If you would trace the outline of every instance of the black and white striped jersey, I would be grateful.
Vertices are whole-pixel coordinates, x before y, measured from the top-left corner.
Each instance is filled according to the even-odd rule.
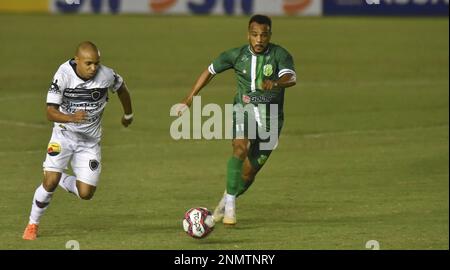
[[[79,110],[83,110],[87,112],[88,118],[86,123],[55,123],[55,126],[63,126],[64,128],[73,132],[80,133],[89,137],[100,139],[101,135],[101,120],[104,109],[108,100],[108,91],[115,93],[121,86],[123,82],[122,77],[106,66],[100,65],[96,74],[91,80],[84,80],[77,75],[75,61],[71,59],[61,65],[55,74],[47,95],[47,104],[54,104],[59,105],[59,110],[63,113],[68,114],[72,114]]]

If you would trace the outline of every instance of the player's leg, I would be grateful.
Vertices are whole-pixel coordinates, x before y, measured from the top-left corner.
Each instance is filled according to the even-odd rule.
[[[79,197],[84,200],[89,200],[93,197],[96,190],[96,186],[89,184],[82,182],[84,181],[78,180],[77,180],[76,184],[79,191]]]
[[[218,222],[223,218],[223,223],[226,224],[232,225],[236,224],[236,196],[243,180],[241,178],[243,164],[248,154],[249,146],[250,142],[249,137],[255,134],[248,129],[256,126],[256,122],[254,116],[242,110],[235,110],[233,113],[233,142],[232,140],[233,153],[227,164],[227,180],[226,191],[214,212],[215,221]]]
[[[226,195],[227,195],[227,191],[226,188],[221,199],[214,210],[213,214],[213,218],[215,222],[219,222],[223,219],[225,207]]]
[[[213,216],[215,221],[218,222],[224,217],[225,213],[225,209],[228,209],[228,214],[229,218],[227,223],[232,223],[234,224],[233,220],[235,220],[235,200],[241,180],[241,176],[242,166],[246,157],[248,150],[248,145],[249,141],[246,137],[242,139],[235,139],[232,141],[233,153],[227,163],[227,182],[226,189],[222,198],[217,206],[214,211]]]
[[[249,154],[245,160],[243,164],[242,172],[236,197],[240,196],[248,190],[248,189],[254,182],[257,174],[261,169],[264,165],[270,155],[272,151],[264,151],[256,150],[251,147]]]
[[[256,175],[261,169],[264,165],[268,159],[272,152],[276,147],[278,143],[278,139],[282,128],[282,121],[279,121],[280,125],[271,133],[269,138],[263,139],[257,138],[256,140],[252,140],[249,148],[247,156],[243,163],[241,179],[236,196],[237,197],[245,193],[247,189],[251,186],[255,179]]]
[[[77,180],[77,177],[63,173],[61,179],[59,183],[60,187],[61,187],[68,192],[73,194],[79,198],[81,199],[88,200],[92,198],[95,192],[96,188],[96,186],[88,183],[90,183],[90,181],[82,180]],[[82,177],[85,179],[90,179],[88,178]]]
[[[37,237],[39,223],[41,218],[48,207],[52,198],[54,191],[58,185],[58,182],[61,176],[61,174],[57,172],[45,171],[44,174],[44,179],[42,183],[35,191],[33,198],[31,210],[28,224],[23,234],[23,240],[35,240]]]
[[[238,190],[239,184],[241,180],[242,168],[245,158],[246,159],[248,152],[248,146],[249,140],[246,138],[242,139],[235,139],[232,141],[233,153],[232,157],[228,160],[227,167],[227,193],[232,195],[236,195]]]
[[[73,194],[79,198],[81,199],[88,200],[92,198],[95,192],[96,188],[96,186],[88,184],[80,180],[77,180],[77,177],[64,173],[62,173],[61,179],[58,185],[66,191]]]
[[[234,139],[232,144],[233,148],[233,154],[228,162],[227,171],[227,193],[225,197],[224,206],[224,210],[223,223],[228,225],[232,225],[236,224],[236,196],[242,181],[241,177],[243,164],[246,157],[248,153],[248,149],[249,139],[245,138],[243,139]]]
[[[99,144],[95,142],[91,143],[86,141],[85,143],[81,143],[77,146],[77,150],[73,157],[71,164],[73,170],[76,176],[77,177],[73,176],[65,182],[65,186],[70,186],[76,188],[78,197],[85,200],[90,200],[94,195],[101,171],[101,149]]]
[[[59,182],[59,186],[66,191],[74,195],[80,198],[79,193],[76,183],[76,177],[72,175],[66,173],[62,173],[61,175],[61,179]]]
[[[71,144],[61,133],[61,131],[55,128],[52,133],[52,137],[48,146],[46,159],[43,164],[44,170],[44,178],[42,183],[35,191],[33,198],[29,221],[23,235],[23,239],[28,240],[36,240],[38,227],[41,218],[48,207],[52,198],[54,192],[60,180],[62,171],[66,168],[72,154]]]
[[[257,174],[259,170],[254,167],[251,162],[248,156],[244,161],[242,169],[241,179],[236,196],[237,198],[241,195],[251,186],[255,179],[256,175]]]

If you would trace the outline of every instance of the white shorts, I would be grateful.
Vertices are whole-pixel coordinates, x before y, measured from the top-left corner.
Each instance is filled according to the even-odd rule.
[[[89,185],[96,186],[99,180],[101,169],[101,148],[98,139],[87,137],[77,133],[62,129],[58,127],[53,128],[52,136],[48,145],[46,158],[43,164],[44,171],[62,172],[68,168],[69,161],[71,161],[71,167],[77,179]]]

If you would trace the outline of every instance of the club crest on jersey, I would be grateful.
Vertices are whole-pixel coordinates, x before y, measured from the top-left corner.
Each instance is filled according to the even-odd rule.
[[[267,64],[263,66],[263,74],[267,77],[271,76],[273,73],[273,68],[271,64]]]
[[[91,94],[92,99],[95,101],[96,101],[101,97],[101,93],[98,91],[93,91]]]
[[[61,147],[59,143],[54,142],[50,142],[48,145],[47,150],[48,155],[53,156],[54,156],[58,155],[61,151]]]
[[[58,94],[62,93],[61,92],[57,83],[58,81],[59,80],[55,80],[51,85],[48,92],[51,93]]]
[[[93,159],[94,160],[90,160],[89,162],[89,166],[92,171],[94,171],[99,167],[99,163],[98,161]]]
[[[269,156],[263,155],[261,155],[257,160],[258,164],[261,165],[262,165],[267,161],[268,157]]]

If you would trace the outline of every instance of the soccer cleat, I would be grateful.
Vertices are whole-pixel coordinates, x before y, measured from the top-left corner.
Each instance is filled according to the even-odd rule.
[[[28,224],[27,227],[26,227],[22,237],[25,240],[35,240],[37,237],[38,229],[38,225],[36,224]]]
[[[223,224],[228,225],[235,225],[237,223],[235,209],[233,208],[227,208],[226,210],[225,208],[223,219]]]
[[[215,209],[213,213],[213,218],[215,222],[220,222],[224,216],[225,209],[225,205],[226,191],[225,191],[223,196],[219,203]]]

